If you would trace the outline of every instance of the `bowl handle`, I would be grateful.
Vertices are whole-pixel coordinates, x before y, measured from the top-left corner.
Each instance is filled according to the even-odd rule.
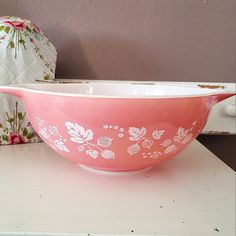
[[[228,98],[236,95],[236,90],[235,85],[229,86],[230,85],[213,84],[198,84],[197,86],[201,88],[202,89],[206,89],[209,93],[210,96],[214,96],[215,97],[217,102],[219,102]]]
[[[20,98],[24,95],[23,94],[22,88],[18,87],[10,86],[0,86],[0,95],[1,93],[13,95]]]
[[[236,95],[236,93],[221,93],[223,94],[220,93],[215,95],[217,100],[217,103],[222,101],[228,98]]]

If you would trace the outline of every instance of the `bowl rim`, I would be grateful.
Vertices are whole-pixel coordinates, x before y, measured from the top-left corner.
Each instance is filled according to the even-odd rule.
[[[235,86],[229,85],[222,85],[222,83],[208,83],[196,82],[192,82],[188,83],[184,82],[158,81],[143,81],[103,80],[75,80],[75,82],[67,82],[69,83],[57,81],[54,83],[39,83],[35,84],[29,83],[25,84],[21,84],[6,86],[11,90],[16,90],[19,92],[27,92],[39,94],[58,96],[69,97],[94,98],[122,99],[143,99],[176,98],[183,98],[204,97],[213,95],[228,94],[235,94]],[[84,86],[88,86],[92,86],[97,85],[112,86],[116,85],[135,86],[140,88],[145,87],[159,86],[161,88],[180,90],[180,92],[184,90],[189,93],[183,94],[182,93],[176,94],[164,94],[160,95],[156,94],[146,95],[132,95],[102,94],[89,94],[69,92],[48,91],[44,89],[48,87],[67,87]],[[42,89],[39,88],[42,87]]]

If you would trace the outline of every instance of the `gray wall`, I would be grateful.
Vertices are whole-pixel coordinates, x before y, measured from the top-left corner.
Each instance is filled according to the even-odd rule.
[[[58,52],[58,58],[57,77],[96,79],[165,80],[190,81],[218,81],[231,82],[235,80],[235,31],[236,27],[235,12],[235,0],[66,0],[0,0],[0,15],[14,15],[30,19],[44,31],[57,48]]]

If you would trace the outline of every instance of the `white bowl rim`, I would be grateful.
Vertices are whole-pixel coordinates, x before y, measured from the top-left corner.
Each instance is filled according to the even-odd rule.
[[[210,88],[213,84],[208,82],[206,88],[200,87],[207,83],[200,83],[196,82],[189,84],[184,83],[186,82],[175,82],[153,81],[115,81],[109,80],[103,81],[85,80],[81,80],[74,83],[51,83],[29,84],[19,84],[11,86],[8,86],[9,89],[14,90],[18,90],[21,92],[28,92],[40,94],[60,96],[73,97],[98,98],[142,99],[169,98],[201,97],[204,96],[224,94],[235,94],[235,86],[231,87],[226,85],[222,86],[217,83],[216,84],[214,89]]]

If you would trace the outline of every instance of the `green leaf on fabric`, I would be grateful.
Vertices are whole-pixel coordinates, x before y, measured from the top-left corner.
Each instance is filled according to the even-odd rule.
[[[20,38],[19,43],[24,44],[25,42],[22,38],[21,40]]]
[[[34,137],[36,135],[32,132],[28,133],[27,137],[26,135],[27,139],[30,139]]]
[[[28,132],[27,128],[24,128],[23,132],[23,136],[27,136]]]
[[[10,41],[9,44],[10,48],[15,48],[15,45],[13,41]]]
[[[19,112],[18,115],[19,120],[22,120],[23,118],[23,113],[21,112]]]
[[[44,78],[44,80],[50,80],[51,79],[49,75],[45,75]]]
[[[15,119],[14,118],[10,118],[6,120],[10,123],[14,122]]]
[[[26,30],[31,33],[31,30],[27,25]]]
[[[9,33],[9,32],[11,28],[8,26],[7,25],[4,29],[5,32],[8,33]]]
[[[3,31],[5,26],[1,25],[3,26],[0,26],[0,31]]]
[[[8,136],[6,135],[2,135],[2,140],[7,141],[8,141]]]

